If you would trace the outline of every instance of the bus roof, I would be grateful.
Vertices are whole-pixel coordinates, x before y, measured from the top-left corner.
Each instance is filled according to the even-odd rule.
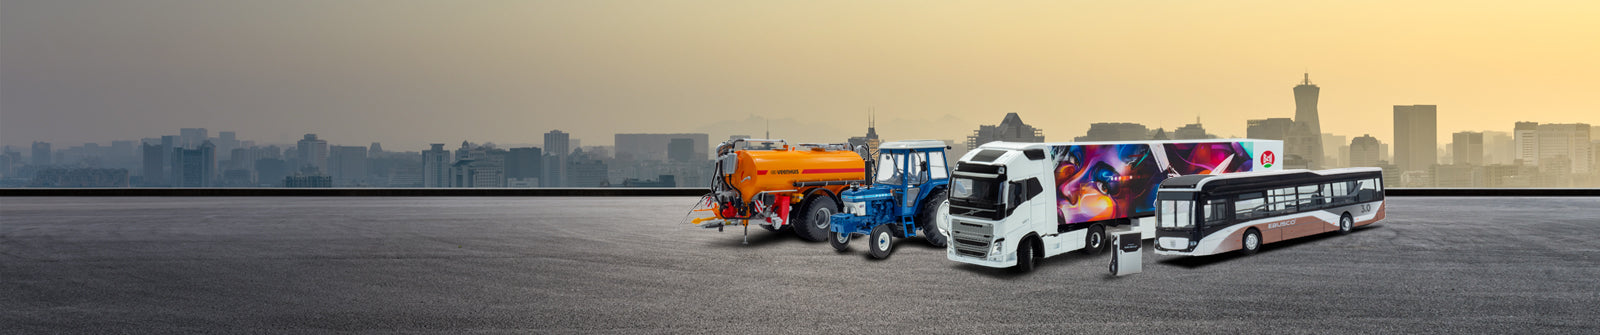
[[[1352,174],[1369,174],[1381,177],[1382,169],[1371,167],[1354,167],[1313,171],[1300,169],[1290,170],[1241,172],[1216,175],[1191,175],[1168,178],[1161,183],[1161,190],[1178,191],[1206,191],[1225,192],[1279,187],[1281,185],[1294,185],[1336,180],[1347,178]]]
[[[1183,143],[1216,143],[1239,142],[1282,142],[1278,140],[1252,139],[1196,139],[1194,140],[1160,140],[1138,141],[1096,141],[1074,142],[1015,142],[995,141],[982,144],[977,149],[1021,150],[1059,146],[1084,145],[1107,145],[1130,144],[1160,144]]]

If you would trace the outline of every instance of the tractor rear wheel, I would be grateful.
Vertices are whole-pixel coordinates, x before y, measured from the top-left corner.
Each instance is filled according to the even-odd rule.
[[[950,224],[949,203],[946,190],[941,189],[933,192],[922,203],[916,221],[928,243],[936,247],[946,247],[948,239],[940,230],[941,225],[947,228]]]
[[[791,215],[795,233],[802,239],[813,242],[819,242],[828,239],[831,233],[830,229],[831,216],[838,211],[838,206],[834,200],[826,194],[818,193],[806,197],[808,198],[802,204],[800,212]]]

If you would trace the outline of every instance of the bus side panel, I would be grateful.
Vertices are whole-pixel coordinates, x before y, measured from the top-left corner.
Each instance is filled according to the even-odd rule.
[[[1172,173],[1180,175],[1226,173],[1273,169],[1277,166],[1257,160],[1259,150],[1280,150],[1278,142],[1256,141],[1216,141],[1187,143],[1139,143],[1060,145],[1050,147],[1053,164],[1048,165],[1055,180],[1052,190],[1056,198],[1056,210],[1059,225],[1072,225],[1081,223],[1152,216],[1155,211],[1155,194],[1160,183]]]
[[[1379,222],[1385,218],[1386,214],[1386,201],[1380,201],[1376,206],[1375,212],[1368,214],[1354,217],[1355,222],[1354,226],[1363,226]],[[1361,218],[1367,215],[1371,215],[1371,218],[1367,219]]]

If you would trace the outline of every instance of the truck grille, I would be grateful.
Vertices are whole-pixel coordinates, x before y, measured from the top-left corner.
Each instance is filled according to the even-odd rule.
[[[951,245],[959,255],[977,258],[987,258],[993,236],[992,231],[992,226],[987,224],[961,221],[952,222],[952,239],[955,243]]]

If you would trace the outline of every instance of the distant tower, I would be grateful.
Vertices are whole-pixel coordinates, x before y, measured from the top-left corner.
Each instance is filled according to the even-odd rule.
[[[1296,104],[1296,113],[1293,126],[1291,126],[1286,143],[1287,154],[1300,156],[1307,168],[1316,169],[1320,168],[1326,159],[1323,150],[1317,105],[1320,92],[1320,88],[1309,81],[1308,72],[1301,83],[1293,88]]]

